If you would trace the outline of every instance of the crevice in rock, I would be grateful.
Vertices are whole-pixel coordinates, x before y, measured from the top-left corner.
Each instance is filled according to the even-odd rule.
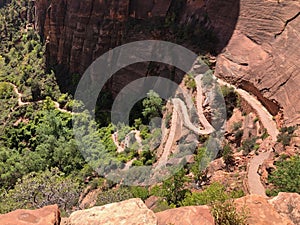
[[[250,65],[246,62],[240,62],[232,58],[228,55],[224,54],[224,57],[230,61],[238,65],[243,66],[248,66]]]
[[[290,74],[287,78],[286,80],[285,78],[285,81],[281,83],[278,87],[279,90],[282,86],[283,86],[289,81],[292,76],[292,74]]]
[[[282,34],[285,30],[289,23],[296,19],[299,15],[300,17],[300,13],[299,11],[296,15],[289,19],[285,22],[284,26],[280,32],[276,33],[274,37],[276,38]]]
[[[244,34],[245,36],[253,42],[258,45],[261,45],[261,43],[260,43],[256,40],[250,36],[246,34]]]

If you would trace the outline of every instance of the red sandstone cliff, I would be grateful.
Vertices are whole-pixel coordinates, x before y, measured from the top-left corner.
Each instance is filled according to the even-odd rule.
[[[291,0],[280,1],[276,0],[184,0],[180,1],[170,0],[149,1],[139,0],[121,0],[117,1],[91,0],[80,1],[74,0],[36,0],[36,27],[48,42],[47,49],[48,64],[64,72],[61,78],[63,80],[70,80],[67,74],[74,73],[82,74],[92,61],[111,48],[134,40],[155,39],[172,40],[172,36],[167,29],[155,30],[148,27],[162,26],[166,20],[174,19],[173,23],[189,26],[188,32],[201,36],[206,29],[211,29],[219,39],[219,43],[215,43],[215,53],[219,55],[217,62],[216,75],[241,86],[259,97],[272,114],[276,115],[282,106],[286,124],[300,124],[299,86],[300,82],[300,68],[297,64],[300,59],[299,33],[300,29],[299,1]],[[146,66],[132,68],[130,78],[126,70],[121,77],[112,82],[112,86],[121,86],[147,73]],[[187,44],[187,46],[195,50],[195,46]]]
[[[298,103],[300,99],[300,69],[299,65],[300,59],[300,1],[287,0],[283,1],[271,0],[267,1],[255,0],[241,0],[240,5],[240,14],[236,29],[229,43],[224,52],[219,56],[216,71],[217,76],[224,78],[230,82],[240,84],[244,89],[253,93],[266,105],[270,112],[274,115],[278,112],[278,104],[282,107],[284,115],[284,120],[286,125],[300,124],[300,104]]]

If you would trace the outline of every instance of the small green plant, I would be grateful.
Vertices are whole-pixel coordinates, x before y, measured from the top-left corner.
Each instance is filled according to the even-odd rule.
[[[228,168],[232,166],[233,166],[235,161],[233,156],[233,152],[230,146],[228,145],[229,144],[225,145],[223,149],[222,156],[227,168]]]
[[[162,115],[163,108],[164,102],[162,98],[160,98],[159,94],[158,94],[152,90],[151,89],[147,95],[147,98],[144,99],[142,103],[142,104],[144,108],[142,113],[145,118],[149,121],[153,118],[157,117],[161,117]]]
[[[268,178],[270,183],[274,184],[275,188],[273,189],[274,193],[283,192],[293,192],[300,193],[300,156],[295,156],[290,159],[284,160],[283,159],[280,161],[276,162],[276,167],[277,169],[270,174]]]
[[[212,208],[211,210],[212,214],[215,219],[215,224],[218,225],[247,225],[247,216],[248,218],[245,208],[244,210],[243,208],[241,212],[237,212],[237,210],[234,204],[233,200],[229,200],[225,202],[215,202],[212,204]]]
[[[187,75],[186,76],[184,80],[185,84],[185,85],[189,90],[194,91],[196,90],[196,83],[194,78],[193,75],[189,74]]]
[[[251,151],[256,149],[257,147],[255,149],[256,144],[256,141],[257,137],[253,137],[253,138],[248,139],[242,142],[244,143],[242,143],[243,153],[244,155],[248,155]],[[259,144],[258,147],[259,149]]]
[[[277,137],[277,142],[281,142],[284,146],[286,146],[290,145],[291,140],[294,135],[293,134],[296,129],[296,127],[292,126],[288,127],[284,127],[280,129],[280,133]]]
[[[172,118],[172,113],[168,113],[165,118],[165,126],[168,130],[169,129],[171,124],[170,125]]]
[[[112,203],[124,201],[135,197],[134,196],[127,188],[120,188],[118,189],[111,189],[107,191],[101,192],[98,196],[96,203],[96,206],[100,206]]]
[[[240,121],[238,122],[236,122],[234,123],[232,129],[233,127],[233,131],[238,131],[241,127],[242,129],[242,122]]]
[[[234,198],[238,198],[244,196],[244,195],[243,191],[237,190],[238,191],[227,192],[225,187],[221,184],[216,182],[214,183],[213,183],[204,190],[205,191],[199,192],[187,193],[184,200],[182,202],[182,206],[200,205],[204,205],[211,204],[214,202],[221,201],[219,202],[224,202],[229,199]]]
[[[269,137],[269,135],[266,128],[265,127],[262,135],[261,134],[261,139],[264,140],[268,137]]]

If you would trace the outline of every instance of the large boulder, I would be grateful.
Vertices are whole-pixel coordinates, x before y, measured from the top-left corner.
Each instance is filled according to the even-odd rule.
[[[269,203],[275,208],[278,213],[284,217],[291,219],[294,223],[295,224],[300,224],[300,195],[296,193],[279,193],[278,196],[274,197],[273,199],[269,200]]]
[[[155,215],[152,211],[148,209],[141,199],[131,199],[122,202],[114,203],[106,205],[85,210],[78,211],[71,214],[68,221],[68,225],[112,225],[110,224],[119,225],[157,225],[157,219]]]
[[[272,205],[268,203],[267,199],[265,197],[257,195],[249,195],[242,198],[236,199],[235,201],[238,211],[245,210],[248,215],[248,224],[251,225],[294,225],[294,223],[289,219],[280,215]]]
[[[51,205],[53,206],[48,206],[41,209],[35,210],[17,210],[6,214],[0,215],[0,224],[3,225],[59,225],[60,223],[60,213],[59,209],[57,205]]]
[[[208,206],[192,206],[188,207],[185,207],[167,210],[162,212],[156,213],[156,214],[158,221],[158,225],[166,225],[170,224],[179,225],[213,225],[214,223],[214,219],[211,214]]]

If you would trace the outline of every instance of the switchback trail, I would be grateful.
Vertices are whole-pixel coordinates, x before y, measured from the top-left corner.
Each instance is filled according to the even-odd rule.
[[[277,137],[279,133],[276,123],[273,119],[272,115],[268,111],[257,98],[252,95],[246,91],[242,89],[236,87],[222,80],[218,79],[218,84],[231,87],[246,101],[247,101],[256,112],[261,122],[268,133],[271,137],[273,142],[277,142]],[[259,166],[261,166],[266,159],[268,159],[271,153],[271,148],[267,152],[259,153],[259,155],[255,155],[250,161],[248,170],[247,179],[250,194],[257,194],[266,197],[265,188],[262,183],[260,177],[258,173]]]
[[[173,111],[172,118],[169,135],[161,157],[159,159],[157,163],[158,167],[166,165],[168,158],[171,154],[172,149],[172,145],[174,144],[175,133],[180,132],[182,128],[177,126],[179,125],[178,120],[182,120],[184,126],[195,133],[199,135],[206,135],[210,134],[214,132],[213,126],[209,123],[204,114],[202,100],[203,96],[202,81],[202,76],[198,74],[195,78],[197,89],[197,99],[196,97],[197,105],[197,114],[201,124],[205,129],[200,128],[200,123],[197,127],[191,122],[188,111],[187,105],[181,99],[177,98],[172,99],[173,106]]]

